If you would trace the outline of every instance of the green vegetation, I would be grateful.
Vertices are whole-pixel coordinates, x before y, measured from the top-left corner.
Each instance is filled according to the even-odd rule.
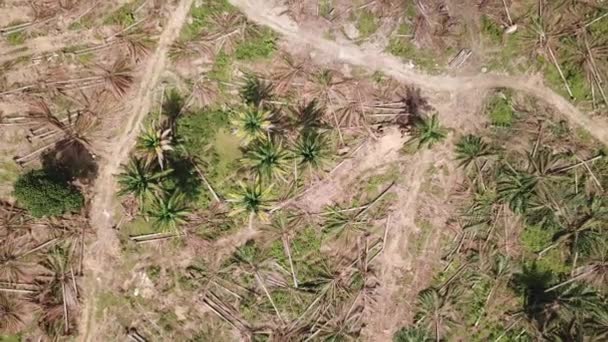
[[[199,4],[194,4],[190,11],[191,21],[183,28],[180,36],[180,40],[185,41],[190,41],[199,37],[201,33],[210,27],[213,23],[213,17],[220,14],[234,12],[235,9],[231,6],[227,0],[213,0]]]
[[[252,31],[251,36],[239,43],[235,50],[235,56],[237,60],[248,61],[267,58],[270,57],[277,48],[277,36],[273,31],[265,27],[251,29]]]
[[[33,217],[56,216],[80,210],[84,203],[83,195],[65,179],[58,175],[47,170],[34,170],[20,176],[15,183],[13,193],[19,203],[25,207]]]
[[[489,114],[492,125],[499,127],[508,127],[512,125],[514,118],[514,111],[511,103],[511,99],[509,95],[504,93],[498,93],[491,98],[487,111]]]
[[[136,22],[135,16],[133,12],[139,5],[140,0],[136,0],[125,4],[108,15],[104,18],[103,23],[105,25],[118,25],[122,27],[128,27]]]
[[[358,13],[357,20],[357,28],[362,38],[364,39],[370,36],[376,32],[378,28],[378,20],[377,15],[368,10],[363,10]]]
[[[507,338],[514,340],[558,340],[563,337],[581,336],[590,340],[603,337],[603,331],[597,324],[605,314],[606,272],[597,266],[605,267],[608,238],[603,224],[608,218],[608,204],[605,200],[606,177],[596,178],[607,171],[601,163],[589,164],[587,170],[579,160],[604,158],[592,145],[583,145],[575,133],[568,130],[548,130],[530,129],[535,126],[544,126],[551,122],[539,108],[520,100],[516,107],[535,113],[532,117],[510,115],[507,135],[491,130],[460,137],[455,144],[455,158],[466,171],[466,180],[456,198],[468,198],[458,205],[462,209],[455,214],[463,229],[456,245],[476,247],[462,252],[455,246],[444,270],[437,275],[431,286],[419,293],[415,319],[394,337],[416,340],[452,340],[473,334],[470,340],[483,341]],[[485,109],[490,115],[502,106],[512,108],[511,98],[506,105],[504,96]],[[565,146],[581,146],[580,150],[562,153]]]
[[[25,32],[23,31],[17,31],[19,32],[14,32],[7,35],[6,39],[9,44],[13,46],[17,46],[22,44],[25,43],[27,37]]]

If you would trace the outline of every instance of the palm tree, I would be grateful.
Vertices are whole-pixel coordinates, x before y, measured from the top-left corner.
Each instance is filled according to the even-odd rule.
[[[272,99],[272,95],[273,87],[272,83],[261,80],[256,76],[249,75],[246,79],[245,84],[241,90],[241,96],[246,103],[257,108],[264,106],[265,102]]]
[[[268,299],[280,321],[283,322],[283,319],[264,281],[263,274],[270,272],[270,261],[268,256],[264,252],[254,245],[253,241],[249,241],[243,246],[238,249],[233,256],[233,260],[238,266],[242,270],[246,273],[253,275],[256,281]]]
[[[529,209],[534,190],[537,184],[537,178],[525,172],[519,171],[510,168],[504,170],[498,181],[497,186],[498,199],[505,203],[516,213],[523,214]]]
[[[20,256],[15,243],[13,240],[3,240],[0,249],[0,279],[5,281],[12,282],[17,282],[21,278],[25,277],[25,269],[26,264],[18,260]]]
[[[172,133],[171,128],[165,128],[160,125],[158,125],[153,121],[142,133],[138,138],[137,148],[142,152],[148,162],[150,162],[155,159],[157,160],[162,170],[164,167],[165,153],[174,149],[172,145]]]
[[[9,298],[2,293],[0,293],[0,331],[11,333],[15,333],[21,330],[24,325],[24,314],[22,304],[11,298]]]
[[[448,291],[442,294],[436,288],[429,288],[420,292],[418,296],[418,311],[415,316],[415,321],[416,325],[430,331],[434,331],[435,339],[436,341],[440,341],[443,336],[450,330],[451,326],[456,323],[455,313],[450,292]]]
[[[321,129],[327,126],[323,123],[323,119],[325,114],[324,109],[323,109],[315,98],[307,103],[300,105],[296,108],[291,108],[291,113],[295,121],[295,126],[300,128],[301,132],[306,133],[307,131]]]
[[[250,167],[255,171],[257,176],[263,179],[272,180],[276,178],[283,179],[282,175],[286,173],[290,156],[288,151],[283,148],[281,143],[276,143],[269,139],[267,140],[258,141],[249,151],[247,151],[243,159],[244,165]]]
[[[355,239],[366,231],[365,228],[366,221],[360,218],[359,211],[353,214],[342,209],[336,206],[332,206],[327,209],[325,216],[326,216],[324,224],[323,231],[338,239],[342,239],[346,245],[350,245]]]
[[[576,281],[584,281],[600,289],[608,284],[608,243],[601,241],[594,244],[591,249],[591,256],[586,264],[578,267],[572,271],[572,277],[546,290],[547,291],[552,291]]]
[[[447,135],[446,131],[440,124],[436,114],[434,114],[429,118],[424,118],[418,121],[415,125],[413,131],[413,139],[410,141],[418,141],[418,149],[425,147],[431,148],[435,143],[441,142]]]
[[[495,292],[501,285],[505,283],[509,280],[511,276],[513,271],[510,262],[509,258],[501,254],[500,254],[495,257],[494,262],[490,271],[488,275],[484,272],[481,274],[488,277],[492,284],[480,313],[474,325],[477,326],[481,321],[490,303],[490,301],[494,296]]]
[[[403,328],[397,331],[393,337],[393,342],[431,342],[432,340],[427,331],[418,327],[409,327],[407,328]]]
[[[549,285],[552,281],[552,274],[539,270],[535,263],[528,267],[524,267],[521,273],[516,274],[513,279],[513,286],[523,295],[523,311],[533,322],[535,327],[539,332],[544,333],[560,325],[573,319],[583,317],[590,310],[597,307],[597,294],[586,287],[576,284],[571,284],[568,288],[563,287],[553,291],[548,291]]]
[[[307,166],[311,169],[319,169],[326,163],[329,152],[328,144],[324,135],[314,131],[304,131],[295,146],[295,156],[300,165]]]
[[[470,135],[463,136],[456,145],[456,160],[460,161],[459,166],[467,169],[472,164],[474,165],[481,182],[482,188],[485,188],[483,177],[482,167],[479,162],[484,160],[489,156],[494,154],[492,147],[481,138],[481,137],[469,134]]]
[[[129,194],[133,194],[139,201],[140,206],[144,206],[147,200],[153,197],[153,195],[162,192],[162,187],[160,183],[162,179],[173,171],[169,169],[161,171],[157,171],[147,163],[141,159],[136,157],[132,157],[129,163],[123,167],[123,172],[118,175],[118,182],[120,186],[120,190],[118,194],[122,196]]]
[[[264,227],[265,232],[267,233],[266,238],[271,242],[272,242],[280,238],[283,246],[284,253],[288,260],[292,276],[294,287],[297,288],[298,284],[297,278],[292,257],[291,247],[290,246],[300,219],[298,218],[288,218],[286,215],[278,214],[272,224]]]
[[[179,224],[184,224],[190,212],[188,208],[184,203],[184,194],[177,191],[175,191],[170,195],[158,196],[154,198],[154,200],[148,214],[154,220],[153,224],[162,231],[167,232],[176,232]]]
[[[236,215],[245,212],[250,214],[250,228],[251,228],[253,217],[257,216],[264,220],[268,219],[267,218],[266,210],[270,209],[268,198],[272,187],[263,188],[260,182],[255,182],[255,183],[248,185],[241,183],[239,184],[240,188],[238,192],[234,193],[228,195],[228,202],[232,202],[234,207],[230,214],[231,215]]]
[[[236,127],[236,134],[242,141],[243,145],[248,145],[250,142],[266,138],[268,134],[273,127],[271,120],[271,112],[258,109],[251,107],[246,107],[245,109],[237,113],[235,118],[231,121],[232,125]]]

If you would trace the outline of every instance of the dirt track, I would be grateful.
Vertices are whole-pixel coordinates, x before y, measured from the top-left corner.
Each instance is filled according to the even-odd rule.
[[[428,75],[412,69],[397,58],[375,50],[366,50],[351,43],[337,42],[323,38],[322,32],[311,32],[305,31],[285,15],[280,14],[284,9],[275,7],[271,0],[230,0],[230,2],[246,14],[249,19],[262,25],[266,25],[282,35],[291,44],[298,46],[307,46],[319,53],[339,61],[373,70],[378,70],[400,81],[426,89],[438,91],[463,92],[475,89],[508,88],[523,92],[553,106],[571,122],[587,130],[598,140],[608,145],[608,123],[590,118],[581,112],[566,99],[542,83],[541,78],[530,76],[514,76],[491,74],[483,74],[467,77],[438,76]]]
[[[92,281],[94,287],[87,289],[87,302],[83,311],[83,331],[81,340],[86,341],[91,340],[94,330],[93,314],[95,309],[94,301],[98,290],[104,286],[104,279],[108,279],[114,263],[119,254],[117,237],[113,229],[114,219],[113,215],[116,204],[115,198],[116,188],[115,175],[119,172],[120,166],[128,157],[129,153],[135,144],[143,120],[150,110],[152,101],[152,94],[159,81],[161,75],[166,66],[168,50],[173,42],[177,39],[194,0],[181,0],[173,11],[172,15],[164,29],[154,54],[150,56],[145,67],[140,85],[136,94],[129,102],[132,108],[120,136],[116,137],[107,154],[113,158],[104,162],[100,169],[99,176],[95,183],[94,196],[90,209],[90,221],[97,234],[97,240],[88,248],[86,257],[88,269],[92,271]]]

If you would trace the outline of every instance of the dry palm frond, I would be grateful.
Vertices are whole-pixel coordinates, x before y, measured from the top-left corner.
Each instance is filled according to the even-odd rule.
[[[129,32],[127,33],[118,35],[117,38],[121,43],[127,47],[128,56],[134,61],[132,62],[138,63],[144,58],[148,56],[155,42],[144,32]]]
[[[281,57],[281,64],[276,69],[272,76],[273,82],[275,85],[275,92],[279,95],[284,95],[289,91],[294,82],[305,75],[309,69],[309,60],[297,61],[294,58],[287,54],[283,54]]]
[[[197,56],[200,54],[202,54],[196,43],[191,41],[184,42],[178,40],[172,44],[169,50],[168,55],[171,60],[176,61]],[[212,50],[207,50],[205,54],[211,54]]]
[[[23,310],[23,305],[19,302],[0,293],[0,331],[5,332],[11,333],[15,333],[19,331],[24,325],[24,318],[25,313]]]
[[[453,18],[450,16],[444,1],[440,0],[424,1],[420,0],[416,0],[416,7],[418,14],[415,20],[413,35],[413,41],[420,47],[428,48],[443,47],[444,43],[443,38],[449,31],[449,29],[453,22]]]
[[[103,72],[100,76],[103,80],[107,89],[111,91],[116,97],[120,98],[124,96],[133,83],[133,69],[126,60],[121,58],[116,61],[111,67],[107,68],[102,67]]]
[[[191,98],[194,102],[196,106],[200,107],[204,107],[210,105],[214,103],[220,91],[217,83],[209,79],[204,75],[198,80],[193,84],[192,89]],[[189,106],[190,101],[187,101],[186,106]]]
[[[243,38],[243,36],[249,24],[243,15],[239,13],[229,13],[221,13],[212,15],[210,19],[211,23],[210,27],[213,27],[213,31],[207,33],[202,37],[201,42],[216,53],[220,51],[224,51],[229,54],[233,52],[237,45]]]
[[[3,240],[0,249],[0,280],[15,282],[24,277],[26,264],[20,261],[19,260],[20,254],[16,247],[16,243],[12,240]]]

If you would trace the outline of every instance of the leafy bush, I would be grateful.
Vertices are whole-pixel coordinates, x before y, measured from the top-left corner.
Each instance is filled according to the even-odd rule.
[[[20,204],[24,206],[30,213],[33,217],[56,216],[69,212],[77,211],[83,206],[84,200],[83,196],[77,189],[72,186],[64,179],[45,170],[33,170],[19,177],[14,186],[14,195]]]

